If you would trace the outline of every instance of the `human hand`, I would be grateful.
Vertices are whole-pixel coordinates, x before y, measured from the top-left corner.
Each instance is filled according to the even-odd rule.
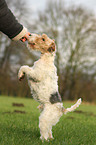
[[[20,40],[23,42],[27,41],[28,39],[31,35],[30,31],[29,33],[28,31]]]

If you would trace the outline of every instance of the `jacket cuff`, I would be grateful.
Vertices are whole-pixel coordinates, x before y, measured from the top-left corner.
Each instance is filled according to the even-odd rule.
[[[12,39],[12,40],[17,41],[19,40],[28,32],[26,28],[24,26],[23,29],[18,35],[13,38]]]

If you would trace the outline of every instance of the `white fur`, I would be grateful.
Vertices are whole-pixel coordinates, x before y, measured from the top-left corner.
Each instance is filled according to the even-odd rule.
[[[58,102],[53,104],[51,104],[50,99],[51,94],[58,92],[58,80],[56,68],[54,64],[54,61],[55,53],[44,53],[39,60],[34,63],[33,67],[26,66],[22,66],[19,71],[19,75],[18,73],[19,78],[23,76],[24,72],[27,75],[28,81],[31,91],[32,94],[34,99],[41,103],[43,107],[39,106],[40,109],[42,109],[42,111],[39,118],[39,124],[41,137],[39,137],[43,140],[44,139],[48,140],[47,139],[53,138],[52,133],[52,126],[56,124],[59,120],[60,118],[63,114],[63,113],[67,114],[65,113],[72,111],[77,108],[80,104],[81,103],[81,99],[78,100],[77,103],[70,108],[65,109],[62,102]]]
[[[18,76],[20,77],[24,72],[27,75],[28,81],[31,91],[32,94],[34,99],[40,102],[41,103],[47,103],[49,102],[50,94],[54,93],[54,92],[58,91],[58,86],[57,82],[58,78],[56,74],[56,68],[54,64],[54,54],[51,54],[51,57],[50,54],[45,53],[42,57],[41,55],[41,59],[40,59],[34,63],[33,67],[25,66],[23,66],[20,68]],[[36,79],[37,83],[32,81],[32,79]]]

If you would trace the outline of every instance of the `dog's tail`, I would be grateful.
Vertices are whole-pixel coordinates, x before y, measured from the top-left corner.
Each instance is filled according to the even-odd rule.
[[[82,101],[81,102],[81,98],[79,99],[78,100],[74,105],[69,108],[65,109],[64,107],[63,112],[65,114],[69,112],[74,111],[78,106],[79,108],[79,104],[80,105]]]

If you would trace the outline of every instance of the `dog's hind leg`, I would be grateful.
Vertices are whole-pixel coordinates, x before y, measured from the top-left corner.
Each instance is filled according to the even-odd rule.
[[[51,132],[52,128],[52,121],[51,123],[52,119],[51,121],[52,116],[51,118],[52,114],[50,117],[51,110],[47,107],[44,107],[44,109],[41,114],[39,118],[39,125],[41,137],[40,137],[43,141],[43,139],[47,140],[51,138],[53,138],[52,135],[52,130]]]
[[[42,122],[42,119],[40,119],[39,122],[40,133],[41,135],[40,139],[42,139],[43,141],[43,139],[47,140],[49,137],[49,130],[47,125],[46,122]]]
[[[41,136],[42,141],[44,139],[48,140],[47,139],[53,138],[52,133],[51,129],[52,131],[52,126],[56,125],[56,124],[59,120],[63,113],[59,111],[58,107],[52,104],[46,104],[44,107],[44,109],[39,118],[39,125]]]
[[[49,139],[54,139],[52,135],[52,129],[50,129],[49,134]]]
[[[43,114],[45,113],[41,113],[40,117],[39,118],[39,125],[41,137],[40,137],[43,141],[43,139],[47,140],[49,137],[49,129],[48,120],[44,117],[47,117]]]

